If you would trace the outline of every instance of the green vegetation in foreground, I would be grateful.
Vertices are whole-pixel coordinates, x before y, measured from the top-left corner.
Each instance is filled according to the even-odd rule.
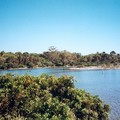
[[[74,86],[74,81],[72,77],[64,76],[57,78],[53,76],[49,76],[45,74],[42,75],[37,77],[28,75],[22,76],[14,76],[10,74],[8,74],[0,76],[0,120],[8,120],[6,119],[13,120],[107,120],[108,116],[109,108],[109,106],[103,103],[97,96],[93,96],[86,92],[82,90],[76,89]]]
[[[111,51],[110,54],[104,52],[100,53],[92,54],[83,56],[79,53],[72,53],[65,50],[63,51],[59,51],[54,47],[50,47],[50,48],[48,51],[44,52],[41,54],[32,53],[24,52],[25,53],[18,52],[14,53],[10,52],[6,52],[2,51],[0,53],[0,69],[4,69],[19,68],[27,68],[40,67],[63,66],[74,66],[78,67],[93,66],[113,67],[120,67],[120,54],[116,54],[115,51]]]

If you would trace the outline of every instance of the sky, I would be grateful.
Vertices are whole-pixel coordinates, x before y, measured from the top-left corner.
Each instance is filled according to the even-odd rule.
[[[48,50],[49,46],[55,46],[59,50],[66,50],[71,52],[75,52],[83,54],[87,54],[99,52],[103,52],[104,51],[108,53],[114,50],[118,53],[120,53],[120,0],[0,0],[0,51],[11,52],[18,52],[16,51],[35,53],[41,53]]]

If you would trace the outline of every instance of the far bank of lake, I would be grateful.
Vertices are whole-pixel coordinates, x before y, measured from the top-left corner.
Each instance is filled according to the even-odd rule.
[[[42,67],[36,67],[30,68],[26,67],[16,68],[10,68],[5,70],[29,70],[34,69],[47,68],[58,68],[66,70],[107,70],[120,69],[120,65],[118,66],[86,66],[82,67],[72,66],[62,66],[60,67],[56,66]],[[0,70],[2,70],[1,68]]]

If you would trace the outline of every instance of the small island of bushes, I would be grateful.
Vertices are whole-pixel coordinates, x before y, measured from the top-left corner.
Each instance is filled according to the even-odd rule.
[[[65,76],[65,75],[58,78],[44,74],[40,76],[35,77],[35,76],[26,75],[22,76],[16,76],[9,74],[5,74],[7,75],[1,75],[0,78],[0,120],[106,120],[108,119],[109,105],[104,104],[102,100],[97,96],[93,96],[83,90],[76,89],[74,86],[74,82],[73,77]]]

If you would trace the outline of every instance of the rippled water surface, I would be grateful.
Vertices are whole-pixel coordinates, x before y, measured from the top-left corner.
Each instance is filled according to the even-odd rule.
[[[75,85],[77,88],[84,89],[88,92],[89,92],[94,95],[99,95],[101,99],[103,99],[105,103],[109,104],[111,108],[111,112],[109,118],[109,120],[120,120],[120,70],[88,70],[90,71],[84,70],[85,71],[78,70],[74,71],[70,70],[65,70],[61,68],[41,68],[37,69],[21,70],[8,70],[0,71],[0,74],[11,73],[21,75],[25,74],[29,74],[37,76],[43,73],[52,74],[58,76],[65,74],[67,75],[74,76],[75,80],[76,80]]]

